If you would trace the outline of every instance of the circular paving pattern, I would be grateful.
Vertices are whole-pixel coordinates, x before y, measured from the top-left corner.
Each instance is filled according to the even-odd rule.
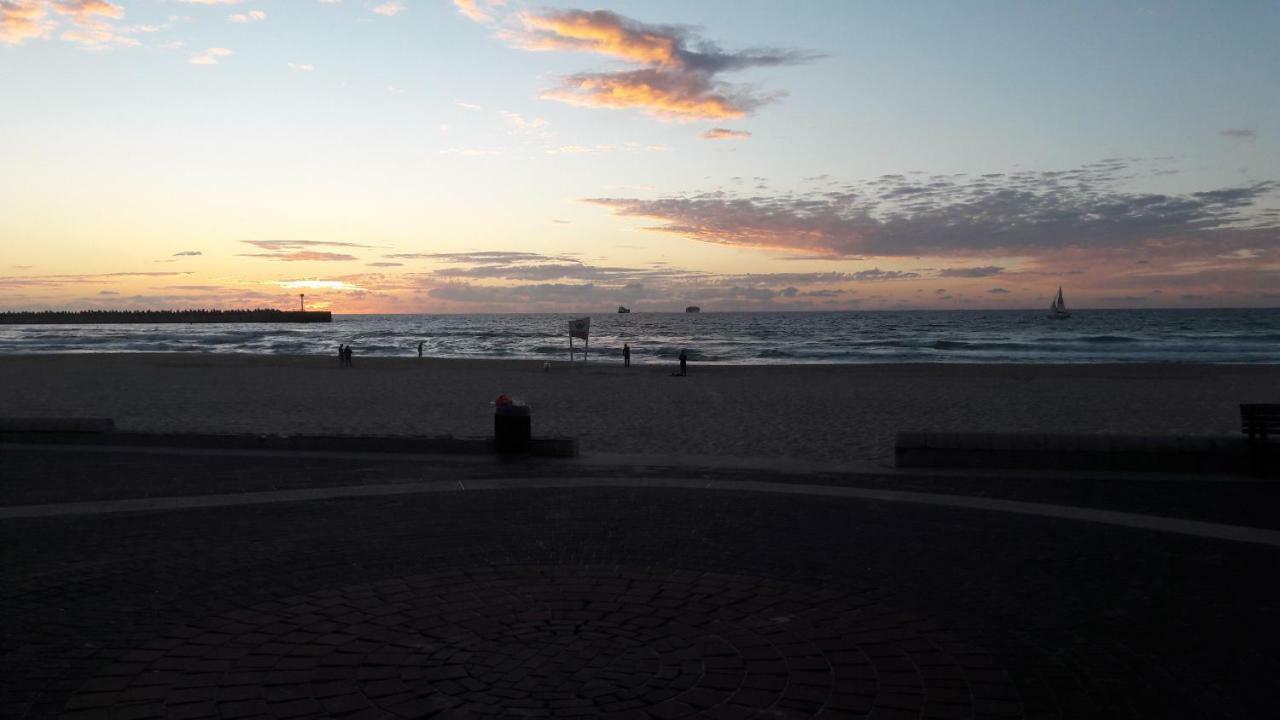
[[[520,566],[404,577],[291,597],[191,622],[130,652],[83,686],[67,703],[67,712],[130,708],[132,716],[239,717],[262,715],[282,718],[308,716],[458,717],[499,715],[591,717],[621,712],[636,717],[853,717],[879,710],[914,716],[970,717],[975,711],[1020,713],[1009,677],[986,654],[921,621],[885,608],[875,595],[839,592],[761,578],[649,569],[536,567]]]

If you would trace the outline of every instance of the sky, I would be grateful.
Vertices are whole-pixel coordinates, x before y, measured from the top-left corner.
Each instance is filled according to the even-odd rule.
[[[344,313],[607,312],[622,304],[636,310],[840,310],[912,308],[1043,308],[1062,285],[1070,307],[1275,307],[1280,298],[1280,2],[845,2],[667,1],[534,4],[508,0],[0,0],[0,310],[298,306]]]

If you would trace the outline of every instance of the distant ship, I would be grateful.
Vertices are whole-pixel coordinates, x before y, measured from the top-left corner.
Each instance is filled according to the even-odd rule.
[[[624,306],[619,306],[617,310],[617,314],[626,314],[632,311]]]
[[[1070,317],[1071,315],[1066,309],[1061,286],[1055,299],[1051,304],[1049,313],[1047,317],[1050,319],[1065,319]]]
[[[686,313],[698,313],[701,311],[699,306],[688,306],[684,309]]]

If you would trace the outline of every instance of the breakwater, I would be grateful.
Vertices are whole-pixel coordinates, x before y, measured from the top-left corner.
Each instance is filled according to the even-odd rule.
[[[145,310],[141,311],[109,310],[12,312],[0,312],[0,324],[138,324],[183,323],[332,323],[332,313],[328,311],[285,311],[273,309],[227,310],[194,309],[190,310]]]

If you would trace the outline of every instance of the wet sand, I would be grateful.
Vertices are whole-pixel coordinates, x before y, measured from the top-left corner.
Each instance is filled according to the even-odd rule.
[[[339,369],[336,358],[197,354],[66,354],[0,358],[0,416],[89,416],[113,418],[121,429],[147,431],[484,435],[492,433],[492,400],[506,392],[532,405],[535,435],[575,435],[585,454],[597,453],[797,459],[861,467],[891,464],[894,434],[899,430],[1069,432],[1140,434],[1239,434],[1239,402],[1280,402],[1280,366],[1198,365],[967,365],[949,364],[741,366],[690,366],[689,377],[670,377],[673,367],[556,364],[546,373],[541,362],[356,357],[353,369]]]

